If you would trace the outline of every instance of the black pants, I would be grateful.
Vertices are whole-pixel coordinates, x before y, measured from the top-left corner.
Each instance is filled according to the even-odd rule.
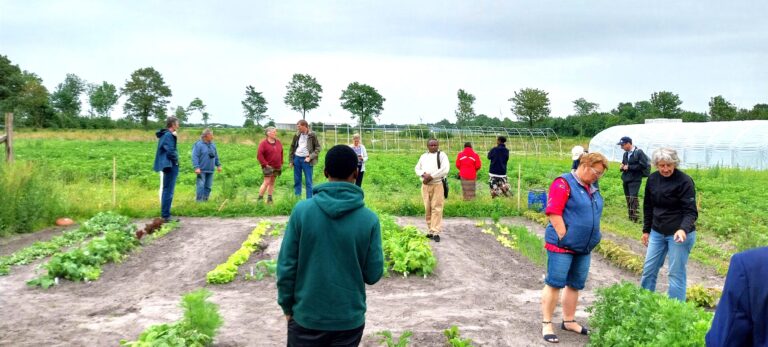
[[[365,171],[360,171],[361,167],[359,165],[358,167],[358,175],[355,184],[360,187],[361,187],[362,182]]]
[[[629,219],[633,222],[639,222],[639,211],[638,213],[639,205],[639,192],[642,181],[632,181],[630,182],[623,182],[623,187],[628,209],[628,215]]]
[[[364,325],[354,329],[341,331],[324,331],[308,329],[301,326],[292,318],[288,323],[288,334],[287,347],[313,347],[328,346],[351,347],[358,346],[362,337],[364,329]]]

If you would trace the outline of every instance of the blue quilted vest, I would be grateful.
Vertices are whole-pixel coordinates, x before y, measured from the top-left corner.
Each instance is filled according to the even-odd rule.
[[[563,239],[559,239],[555,230],[551,223],[548,224],[545,233],[545,241],[561,248],[568,249],[580,254],[586,254],[591,252],[593,248],[601,241],[600,220],[603,208],[603,199],[598,190],[595,190],[591,197],[585,187],[578,183],[572,173],[566,173],[561,176],[568,184],[570,188],[570,194],[563,213],[563,217],[566,229],[566,234]]]

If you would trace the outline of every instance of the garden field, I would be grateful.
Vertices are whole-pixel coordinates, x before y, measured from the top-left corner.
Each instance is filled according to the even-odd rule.
[[[279,252],[280,228],[297,200],[293,195],[292,171],[286,168],[277,182],[274,206],[255,202],[262,177],[254,155],[261,136],[245,131],[222,132],[216,139],[224,171],[216,175],[211,202],[194,202],[194,176],[189,158],[199,130],[183,129],[179,144],[181,168],[172,212],[183,219],[177,229],[168,228],[140,242],[122,237],[134,231],[126,226],[110,225],[102,235],[94,230],[49,228],[58,216],[71,216],[81,224],[99,212],[109,210],[137,219],[140,225],[159,214],[158,175],[151,170],[156,144],[153,131],[26,131],[17,134],[15,167],[1,167],[0,193],[9,204],[0,213],[0,276],[0,292],[0,345],[94,345],[116,345],[121,339],[134,340],[151,325],[180,319],[179,297],[202,286],[214,293],[209,301],[218,304],[224,324],[213,341],[215,346],[269,346],[285,344],[285,324],[276,301],[274,279],[261,272]],[[379,213],[397,216],[397,224],[417,226],[385,237],[385,254],[419,239],[419,247],[400,250],[419,260],[389,259],[390,276],[368,289],[368,309],[364,346],[379,346],[380,332],[390,331],[395,337],[410,330],[412,346],[445,346],[444,330],[454,325],[477,346],[545,345],[540,335],[539,293],[543,285],[542,214],[528,209],[527,194],[530,189],[546,189],[551,180],[570,168],[570,156],[559,151],[511,154],[509,169],[510,182],[516,191],[519,166],[520,195],[497,200],[488,197],[486,161],[479,174],[477,200],[462,202],[459,181],[452,178],[450,196],[445,207],[446,225],[442,243],[429,245],[419,235],[424,229],[420,184],[412,169],[423,150],[375,151],[368,144],[370,157],[363,185],[367,205]],[[688,270],[689,289],[721,288],[731,254],[740,250],[768,244],[768,192],[756,188],[768,183],[767,172],[713,168],[684,170],[696,181],[700,215],[697,241]],[[639,242],[641,226],[628,221],[617,163],[613,163],[599,184],[607,203],[603,216],[604,241],[594,255],[588,285],[580,300],[577,319],[609,331],[599,302],[612,294],[595,290],[626,280],[637,284],[645,249]],[[580,335],[558,332],[565,345],[584,345],[589,341]],[[690,336],[699,336],[709,316],[690,313],[702,321]],[[322,159],[314,171],[315,185],[324,182]],[[706,295],[688,294],[698,304],[717,301]],[[565,139],[556,147],[569,148],[588,140]],[[265,235],[257,216],[273,222]],[[659,290],[666,290],[666,273],[659,274]],[[287,152],[291,135],[283,133],[281,139]],[[384,221],[385,229],[398,229],[393,223]],[[452,164],[457,152],[451,148],[448,152]],[[659,342],[668,337],[661,332],[655,335]],[[596,313],[584,310],[595,303]],[[105,254],[98,259],[88,254]],[[86,280],[77,283],[63,279]]]
[[[27,346],[113,346],[122,339],[133,340],[150,325],[178,320],[183,311],[177,304],[180,295],[205,285],[213,294],[210,300],[218,305],[224,322],[214,342],[213,346],[277,346],[285,344],[285,322],[276,300],[276,287],[272,276],[259,281],[242,277],[260,260],[277,258],[281,237],[269,231],[262,240],[258,251],[240,267],[240,274],[230,284],[206,285],[206,274],[233,253],[259,221],[254,218],[192,218],[184,218],[179,228],[135,251],[120,263],[105,266],[101,279],[88,283],[64,281],[50,289],[31,288],[24,283],[36,276],[36,263],[15,268],[11,274],[0,278],[2,318],[0,322],[0,345]],[[412,331],[411,346],[445,346],[443,331],[453,325],[459,326],[463,338],[471,338],[476,346],[520,346],[547,345],[539,336],[539,294],[543,284],[544,267],[519,253],[505,247],[470,219],[451,218],[446,220],[443,242],[431,245],[438,263],[433,274],[425,277],[416,275],[406,277],[393,273],[367,289],[368,309],[363,346],[380,346],[378,332],[389,331],[398,336],[405,331]],[[591,267],[589,284],[581,298],[577,319],[586,323],[588,316],[584,309],[595,301],[594,288],[612,285],[621,280],[637,281],[634,275],[616,268],[600,256],[596,256]],[[13,252],[39,238],[30,234],[12,238],[2,249]],[[583,345],[587,343],[586,336],[560,332],[564,345]],[[544,228],[520,218],[501,220],[506,225],[526,225],[540,235]],[[424,222],[418,216],[398,219],[399,224],[424,228]],[[270,222],[285,222],[285,217],[269,217]],[[61,230],[43,232],[49,237]],[[663,289],[666,281],[662,278],[660,284]],[[701,277],[695,272],[690,277]]]

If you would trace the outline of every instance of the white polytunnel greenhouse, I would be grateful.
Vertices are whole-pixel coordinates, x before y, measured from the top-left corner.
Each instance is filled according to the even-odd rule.
[[[650,158],[654,150],[663,147],[669,147],[677,150],[683,168],[693,168],[724,167],[768,170],[768,121],[761,120],[721,122],[685,123],[679,121],[668,120],[660,122],[616,126],[603,130],[591,139],[588,152],[601,152],[611,161],[621,162],[624,151],[617,144],[623,135],[633,139],[633,144],[644,151]]]

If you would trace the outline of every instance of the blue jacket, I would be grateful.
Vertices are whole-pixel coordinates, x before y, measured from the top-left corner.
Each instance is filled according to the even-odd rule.
[[[192,164],[195,169],[200,168],[203,173],[211,173],[215,171],[215,168],[221,166],[221,165],[216,147],[214,143],[206,143],[202,140],[198,140],[193,146],[192,153]]]
[[[768,346],[768,247],[762,247],[735,254],[731,260],[721,299],[717,307],[711,327],[705,338],[707,346]]]
[[[381,278],[384,268],[381,231],[378,216],[364,206],[362,189],[349,182],[329,182],[314,187],[314,197],[296,203],[288,222],[278,257],[277,273],[278,303],[286,314],[291,314],[297,323],[303,327],[316,330],[349,330],[362,326],[365,321],[366,303],[365,284],[374,284]]]
[[[167,129],[162,129],[156,132],[156,137],[159,139],[154,162],[154,171],[160,172],[165,168],[169,168],[173,166],[178,166],[177,138]]]
[[[578,182],[572,173],[566,173],[561,176],[568,184],[570,188],[570,194],[562,215],[566,229],[566,234],[561,240],[550,222],[545,231],[545,241],[558,247],[568,249],[580,254],[589,254],[597,245],[601,239],[600,224],[600,220],[603,208],[603,199],[599,191],[593,183],[592,187],[593,191],[591,198],[585,187]]]
[[[491,149],[486,157],[490,160],[489,172],[490,174],[501,175],[507,175],[507,164],[509,157],[509,150],[505,146],[505,144],[499,144],[498,146]]]

